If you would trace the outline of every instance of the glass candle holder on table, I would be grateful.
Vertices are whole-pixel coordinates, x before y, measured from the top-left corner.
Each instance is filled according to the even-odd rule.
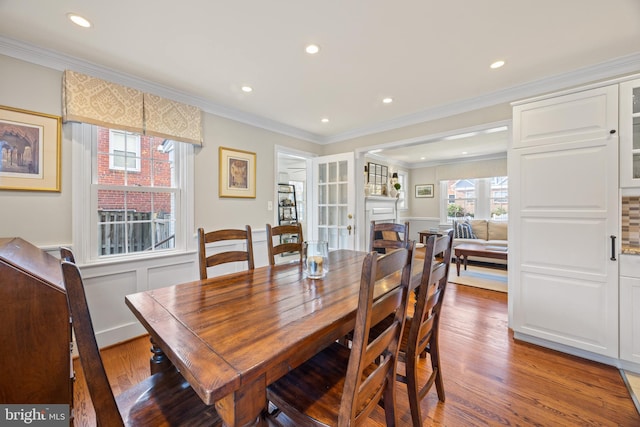
[[[303,243],[303,263],[305,276],[314,280],[325,276],[328,270],[328,242],[324,241],[308,241]]]

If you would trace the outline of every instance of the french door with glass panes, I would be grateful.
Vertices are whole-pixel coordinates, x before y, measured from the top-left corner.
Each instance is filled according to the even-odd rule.
[[[312,224],[310,229],[311,235],[307,240],[323,240],[328,242],[330,250],[339,249],[355,249],[355,183],[353,170],[354,162],[354,153],[339,154],[314,158],[312,162],[313,167],[312,196],[310,213]]]

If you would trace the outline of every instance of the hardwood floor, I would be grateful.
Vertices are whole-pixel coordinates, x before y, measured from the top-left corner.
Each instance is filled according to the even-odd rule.
[[[434,388],[422,402],[424,426],[437,425],[452,426],[521,425],[542,426],[640,426],[640,415],[635,408],[619,372],[616,368],[513,340],[512,334],[507,327],[507,294],[453,284],[448,285],[442,316],[440,341],[446,397],[446,403],[438,402]],[[116,395],[149,374],[149,342],[146,336],[103,350],[104,364]],[[80,365],[77,359],[74,363],[77,379],[74,392],[75,426],[95,426],[93,407],[86,390]],[[405,385],[397,384],[397,401],[401,426],[410,426],[411,422]],[[378,410],[367,425],[376,426],[384,425],[383,411]]]

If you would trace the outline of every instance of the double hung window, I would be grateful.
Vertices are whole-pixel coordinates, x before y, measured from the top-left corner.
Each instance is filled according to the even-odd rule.
[[[180,220],[186,216],[188,208],[185,204],[183,195],[190,182],[183,173],[192,157],[192,146],[167,139],[144,135],[87,124],[76,124],[74,128],[74,139],[83,149],[85,159],[77,168],[80,175],[85,177],[88,185],[78,190],[85,194],[78,199],[91,200],[74,209],[82,219],[79,232],[90,237],[81,241],[85,246],[83,253],[89,254],[85,262],[99,260],[114,256],[136,255],[141,256],[184,248],[186,228]]]

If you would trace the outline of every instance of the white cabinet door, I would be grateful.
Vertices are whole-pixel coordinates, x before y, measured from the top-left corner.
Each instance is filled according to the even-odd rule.
[[[640,363],[640,278],[634,278],[621,276],[620,281],[620,358],[631,362]]]
[[[640,187],[640,79],[620,83],[620,186],[624,188],[635,187]]]
[[[623,254],[620,258],[620,358],[629,362],[640,363],[640,256]]]
[[[617,88],[613,87],[586,91],[514,108],[514,128],[538,129],[535,143],[518,141],[519,135],[514,133],[514,147],[526,147],[509,150],[510,195],[509,274],[512,325],[515,332],[611,357],[618,357],[618,279],[617,244],[614,240],[618,233],[618,135],[604,130],[617,128],[609,117],[611,100],[602,100],[602,94],[617,100]],[[594,114],[592,127],[581,118],[571,118],[571,106],[586,104],[609,106],[600,110],[601,118]],[[530,121],[547,120],[557,112],[564,116],[569,129],[563,130],[560,121],[551,126]],[[574,132],[577,122],[582,130],[591,128],[594,132]],[[582,115],[589,109],[576,108],[575,114]],[[538,111],[535,115],[520,114],[524,111]],[[579,135],[589,135],[585,140]]]
[[[613,85],[556,97],[514,106],[513,113],[513,148],[521,148],[598,138],[605,138],[612,133],[616,134],[618,126],[618,108],[617,85]]]

